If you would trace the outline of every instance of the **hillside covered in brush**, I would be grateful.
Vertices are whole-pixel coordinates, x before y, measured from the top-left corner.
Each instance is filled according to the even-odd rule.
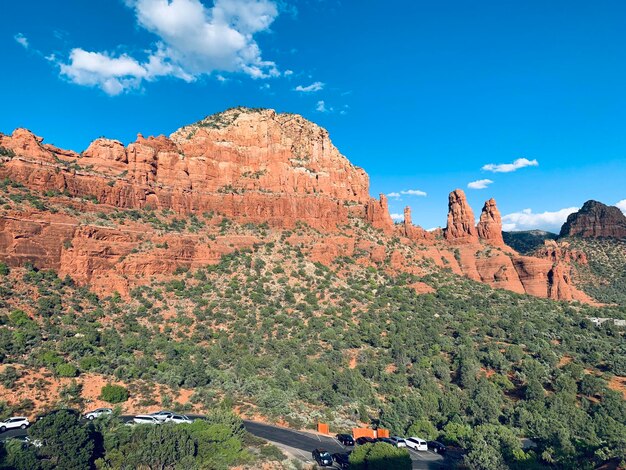
[[[312,425],[319,420],[329,421],[334,430],[342,430],[358,423],[378,423],[402,434],[414,425],[429,435],[475,447],[474,433],[484,433],[508,443],[505,436],[531,436],[541,443],[537,459],[562,463],[618,455],[624,450],[626,403],[623,396],[626,371],[623,331],[612,327],[596,328],[586,318],[590,316],[626,317],[623,310],[559,303],[489,288],[428,264],[421,275],[390,275],[383,267],[363,265],[356,257],[337,258],[329,267],[306,259],[301,245],[287,240],[315,233],[304,225],[291,232],[273,231],[264,226],[244,226],[223,220],[220,231],[227,236],[259,236],[258,245],[223,256],[217,264],[197,269],[182,269],[165,282],[156,281],[132,290],[126,301],[117,294],[99,297],[52,273],[31,268],[4,269],[2,280],[3,311],[0,346],[3,357],[2,396],[17,398],[4,406],[26,413],[34,406],[85,405],[98,397],[84,397],[80,388],[95,377],[123,384],[129,390],[133,407],[170,405],[183,395],[182,410],[206,411],[218,406],[232,407],[245,416],[261,416],[297,427]],[[65,375],[67,383],[76,383],[73,393],[58,394],[49,388]],[[378,243],[393,243],[365,225],[354,230]],[[511,462],[533,456],[504,449],[502,455]]]
[[[624,305],[597,305],[591,288],[581,291],[570,268],[586,264],[583,254],[552,241],[534,256],[521,255],[503,242],[500,215],[493,199],[486,201],[477,222],[462,190],[450,192],[447,227],[430,233],[413,224],[408,209],[403,224],[392,224],[385,197],[371,199],[366,172],[354,166],[334,148],[324,130],[296,115],[236,108],[185,127],[168,137],[142,138],[129,145],[101,138],[80,154],[52,147],[24,129],[0,138],[2,149],[0,212],[0,392],[3,413],[33,414],[52,407],[93,408],[111,403],[101,389],[108,384],[119,385],[119,404],[129,414],[169,407],[184,411],[206,412],[218,408],[299,428],[325,421],[337,432],[359,424],[386,427],[396,434],[416,434],[463,446],[470,468],[535,467],[585,468],[608,458],[626,458],[626,370],[624,330],[610,321],[597,328],[588,318],[626,319]],[[520,437],[532,438],[538,446],[530,451],[521,449]]]

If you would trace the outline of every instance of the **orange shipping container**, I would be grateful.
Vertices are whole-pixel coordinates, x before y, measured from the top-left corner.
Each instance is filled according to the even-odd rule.
[[[329,425],[325,423],[318,423],[318,429],[317,429],[319,433],[326,434],[328,435],[329,433]]]
[[[353,438],[356,439],[360,437],[365,437],[376,438],[376,434],[374,430],[366,428],[353,428],[352,430]]]
[[[390,434],[388,429],[384,429],[380,428],[376,431],[378,439],[379,438],[387,438],[391,435]]]

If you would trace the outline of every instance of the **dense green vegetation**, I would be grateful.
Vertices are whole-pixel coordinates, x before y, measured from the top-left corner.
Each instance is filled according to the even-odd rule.
[[[589,295],[600,302],[626,305],[626,240],[604,239],[593,239],[573,237],[565,240],[574,248],[583,251],[587,256],[588,264],[575,264],[574,275],[578,285]]]
[[[626,318],[623,273],[625,246],[595,241],[606,256],[579,268],[576,274],[593,297],[622,306],[599,308],[544,300],[493,289],[435,268],[432,262],[408,256],[426,275],[390,274],[388,258],[374,265],[360,265],[358,248],[353,257],[338,257],[330,267],[308,261],[302,244],[287,241],[290,235],[316,236],[320,234],[300,224],[293,232],[274,232],[266,225],[238,224],[211,213],[179,219],[167,211],[107,211],[83,214],[69,204],[58,204],[6,180],[0,202],[11,209],[29,205],[39,210],[64,210],[87,223],[116,226],[135,222],[163,232],[195,232],[213,241],[217,235],[252,234],[263,241],[252,248],[224,256],[219,264],[198,269],[181,266],[168,282],[155,282],[132,290],[128,298],[115,293],[103,298],[50,271],[0,266],[0,385],[12,390],[30,386],[45,395],[46,377],[25,385],[30,370],[46,369],[51,377],[68,377],[74,380],[62,389],[57,406],[85,407],[79,381],[85,373],[99,374],[126,387],[106,386],[100,396],[110,403],[124,403],[128,397],[138,398],[141,405],[161,404],[182,411],[238,408],[242,413],[259,413],[270,419],[283,419],[294,427],[313,426],[318,420],[329,422],[333,431],[344,431],[358,423],[389,428],[395,434],[414,434],[462,446],[467,451],[465,463],[471,468],[532,467],[584,468],[609,457],[626,457],[626,402],[616,386],[615,377],[626,376],[624,331],[608,323],[597,329],[586,317]],[[102,429],[102,439],[111,443],[105,454],[98,453],[102,468],[121,468],[115,454],[135,455],[138,439]],[[368,226],[356,226],[357,236],[385,247],[387,253],[409,249],[396,238],[386,239]],[[155,382],[175,391],[180,388],[193,389],[190,403],[183,405],[154,390]],[[17,403],[0,403],[0,417],[33,412],[34,403],[27,399]],[[7,458],[40,459],[11,442],[5,450]],[[419,295],[409,286],[418,280],[436,288],[436,293]],[[519,437],[532,437],[538,446],[530,452],[522,450]],[[141,249],[168,248],[147,243]],[[95,441],[94,456],[103,444]]]
[[[17,268],[0,279],[0,302],[5,313],[0,316],[0,353],[5,361],[34,368],[62,362],[77,368],[77,375],[90,370],[129,383],[129,391],[157,402],[140,384],[156,382],[195,390],[191,402],[205,409],[238,405],[242,411],[259,412],[270,418],[282,418],[295,426],[312,425],[318,420],[329,421],[334,430],[344,430],[359,421],[387,427],[397,434],[416,431],[467,448],[467,463],[471,468],[548,464],[564,468],[584,468],[585,462],[626,455],[626,400],[607,386],[613,375],[626,375],[624,331],[611,326],[597,328],[585,319],[589,316],[625,317],[624,308],[603,308],[555,302],[495,290],[439,270],[422,277],[403,275],[393,277],[373,267],[361,268],[349,259],[341,259],[331,268],[307,261],[296,245],[273,243],[225,256],[219,264],[193,271],[184,269],[172,281],[134,289],[128,302],[115,295],[102,299],[51,272]],[[407,286],[418,279],[438,288],[435,294],[418,295]],[[534,452],[523,451],[518,440],[521,436],[532,437],[539,445]],[[23,311],[35,311],[35,320]],[[19,378],[8,382],[19,387]]]
[[[553,233],[540,230],[531,230],[529,231],[525,231],[503,232],[503,239],[506,244],[522,254],[529,254],[543,246],[545,240],[556,240],[559,236]]]
[[[229,412],[217,411],[210,414],[206,419],[183,425],[167,424],[159,426],[142,425],[130,426],[124,425],[115,417],[100,418],[93,422],[86,423],[79,421],[78,417],[63,410],[41,418],[27,431],[33,445],[28,445],[16,440],[8,440],[4,446],[0,445],[0,469],[43,470],[49,469],[72,470],[94,468],[101,470],[142,469],[226,469],[236,464],[243,464],[262,459],[264,455],[273,455],[245,432],[241,420]]]
[[[113,404],[121,403],[129,399],[129,394],[125,387],[118,385],[112,384],[108,384],[102,387],[100,398],[103,400]]]
[[[350,455],[350,468],[353,470],[406,470],[412,468],[412,463],[408,449],[401,449],[382,442],[357,446]]]

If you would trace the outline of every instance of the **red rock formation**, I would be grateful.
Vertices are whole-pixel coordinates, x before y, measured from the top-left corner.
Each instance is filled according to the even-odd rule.
[[[447,229],[430,233],[412,224],[410,208],[405,209],[405,222],[395,227],[389,213],[386,196],[370,199],[368,177],[362,169],[353,166],[332,144],[326,131],[298,116],[272,112],[235,109],[210,117],[173,133],[170,137],[139,137],[125,148],[118,140],[96,139],[81,155],[41,143],[42,139],[20,128],[10,136],[0,135],[1,159],[0,178],[10,178],[37,192],[55,190],[74,196],[95,198],[101,205],[98,210],[112,211],[112,207],[170,209],[179,214],[212,212],[246,223],[267,223],[276,228],[291,228],[300,220],[321,231],[318,239],[308,241],[310,246],[304,250],[313,260],[329,263],[339,256],[356,256],[359,263],[384,265],[386,270],[420,273],[415,256],[431,260],[435,264],[494,287],[556,299],[589,301],[571,285],[568,261],[584,262],[583,255],[560,244],[547,244],[541,258],[522,257],[502,244],[501,219],[493,200],[487,201],[476,228],[473,213],[461,189],[450,193]],[[9,214],[0,219],[0,259],[14,266],[30,262],[41,268],[52,268],[102,292],[126,291],[134,284],[146,282],[152,277],[166,276],[180,266],[194,267],[217,262],[223,254],[257,243],[254,237],[230,237],[207,242],[192,234],[159,235],[145,226],[117,228],[84,225],[76,217],[37,211]],[[356,217],[418,249],[412,252],[361,238],[358,245],[345,226]],[[154,246],[166,243],[169,248],[138,249],[149,241]]]
[[[368,176],[363,170],[352,165],[332,144],[325,130],[299,116],[275,113],[271,110],[253,111],[235,108],[174,132],[170,139],[163,136],[146,138],[139,135],[137,141],[124,148],[120,142],[97,138],[81,156],[42,145],[41,140],[28,131],[19,128],[10,136],[0,135],[0,145],[15,152],[15,157],[6,156],[0,177],[8,177],[36,190],[58,190],[77,196],[95,197],[101,203],[124,208],[167,208],[179,213],[214,211],[227,216],[254,222],[266,222],[279,227],[291,227],[298,219],[320,229],[331,229],[348,221],[348,206],[359,205],[364,218],[366,212],[376,226],[389,231],[393,226],[384,199],[377,208],[370,200]]]
[[[477,226],[477,233],[479,238],[493,245],[503,246],[504,242],[502,234],[502,223],[501,216],[497,208],[495,200],[492,198],[485,202],[482,210],[479,222]]]
[[[391,233],[394,228],[394,224],[389,213],[387,197],[383,194],[379,194],[379,200],[374,199],[370,199],[366,208],[366,220],[373,226],[382,230],[386,233]]]
[[[626,239],[626,217],[619,208],[612,206],[608,206],[597,201],[591,200],[586,202],[580,210],[568,216],[567,220],[561,229],[560,237],[576,236],[588,238],[609,238]]]
[[[450,241],[456,243],[474,243],[478,241],[478,237],[476,231],[473,211],[467,202],[466,196],[462,190],[457,189],[450,193],[449,197],[447,225],[444,234],[445,238]]]
[[[418,226],[415,226],[412,224],[411,211],[410,207],[406,206],[404,210],[404,220],[400,231],[401,235],[406,237],[414,241],[425,241],[427,240],[431,241],[435,239],[433,235],[422,228]]]
[[[537,257],[550,259],[554,264],[561,261],[566,263],[575,262],[581,264],[587,264],[588,262],[586,254],[580,250],[572,249],[569,243],[564,241],[544,240],[544,246],[540,249],[539,249],[534,253]]]

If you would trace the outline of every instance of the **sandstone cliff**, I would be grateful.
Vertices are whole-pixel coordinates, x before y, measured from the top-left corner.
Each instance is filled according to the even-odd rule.
[[[256,234],[238,235],[224,232],[223,219],[246,225],[267,225],[281,240],[281,230],[295,228],[302,221],[316,234],[287,238],[311,258],[328,265],[340,257],[353,257],[359,262],[397,272],[423,273],[418,265],[422,260],[495,287],[555,299],[589,301],[571,284],[568,261],[575,255],[564,250],[548,246],[540,258],[521,256],[503,243],[500,215],[493,198],[485,203],[478,224],[462,190],[450,193],[447,228],[430,233],[412,224],[410,208],[405,209],[404,224],[393,225],[385,196],[370,198],[368,176],[338,152],[325,130],[297,115],[237,108],[208,117],[173,133],[170,137],[139,137],[127,146],[116,140],[98,138],[81,154],[50,146],[27,130],[18,129],[10,136],[0,134],[0,178],[35,194],[45,194],[64,211],[17,207],[3,208],[0,223],[0,259],[12,265],[32,263],[41,268],[52,268],[102,292],[127,291],[151,277],[167,276],[177,269],[217,263],[224,254],[263,243]],[[204,217],[192,232],[176,233],[161,227],[195,217]],[[114,223],[110,217],[118,215],[133,219]],[[156,214],[168,214],[165,221],[155,220]],[[375,227],[374,235],[358,227]],[[424,285],[414,287],[426,293]]]
[[[500,213],[496,206],[496,202],[493,198],[485,202],[477,228],[477,233],[480,238],[495,245],[504,245],[504,242],[502,232],[502,222]]]
[[[368,175],[363,170],[352,165],[331,143],[327,131],[297,115],[279,114],[271,110],[249,110],[237,108],[207,118],[193,125],[181,128],[168,138],[163,136],[145,138],[141,135],[127,147],[115,140],[97,139],[81,155],[42,144],[42,139],[23,129],[18,129],[10,136],[0,135],[0,145],[14,156],[5,156],[0,175],[41,191],[54,190],[76,196],[89,196],[101,203],[123,208],[143,208],[170,209],[178,213],[213,211],[226,216],[258,223],[267,222],[276,227],[291,227],[297,219],[317,228],[330,229],[347,222],[349,211],[365,218],[367,213],[375,224],[392,227],[384,201],[379,201],[380,210],[375,209],[376,202],[370,200]]]
[[[612,206],[608,206],[597,201],[590,200],[586,202],[580,210],[568,216],[567,220],[561,229],[560,237],[576,236],[590,238],[609,238],[626,239],[626,218],[619,208]]]
[[[447,240],[458,243],[474,243],[478,241],[473,211],[467,202],[466,196],[462,190],[458,189],[450,193],[448,207],[449,209],[447,221],[447,225],[444,231],[444,235]]]

